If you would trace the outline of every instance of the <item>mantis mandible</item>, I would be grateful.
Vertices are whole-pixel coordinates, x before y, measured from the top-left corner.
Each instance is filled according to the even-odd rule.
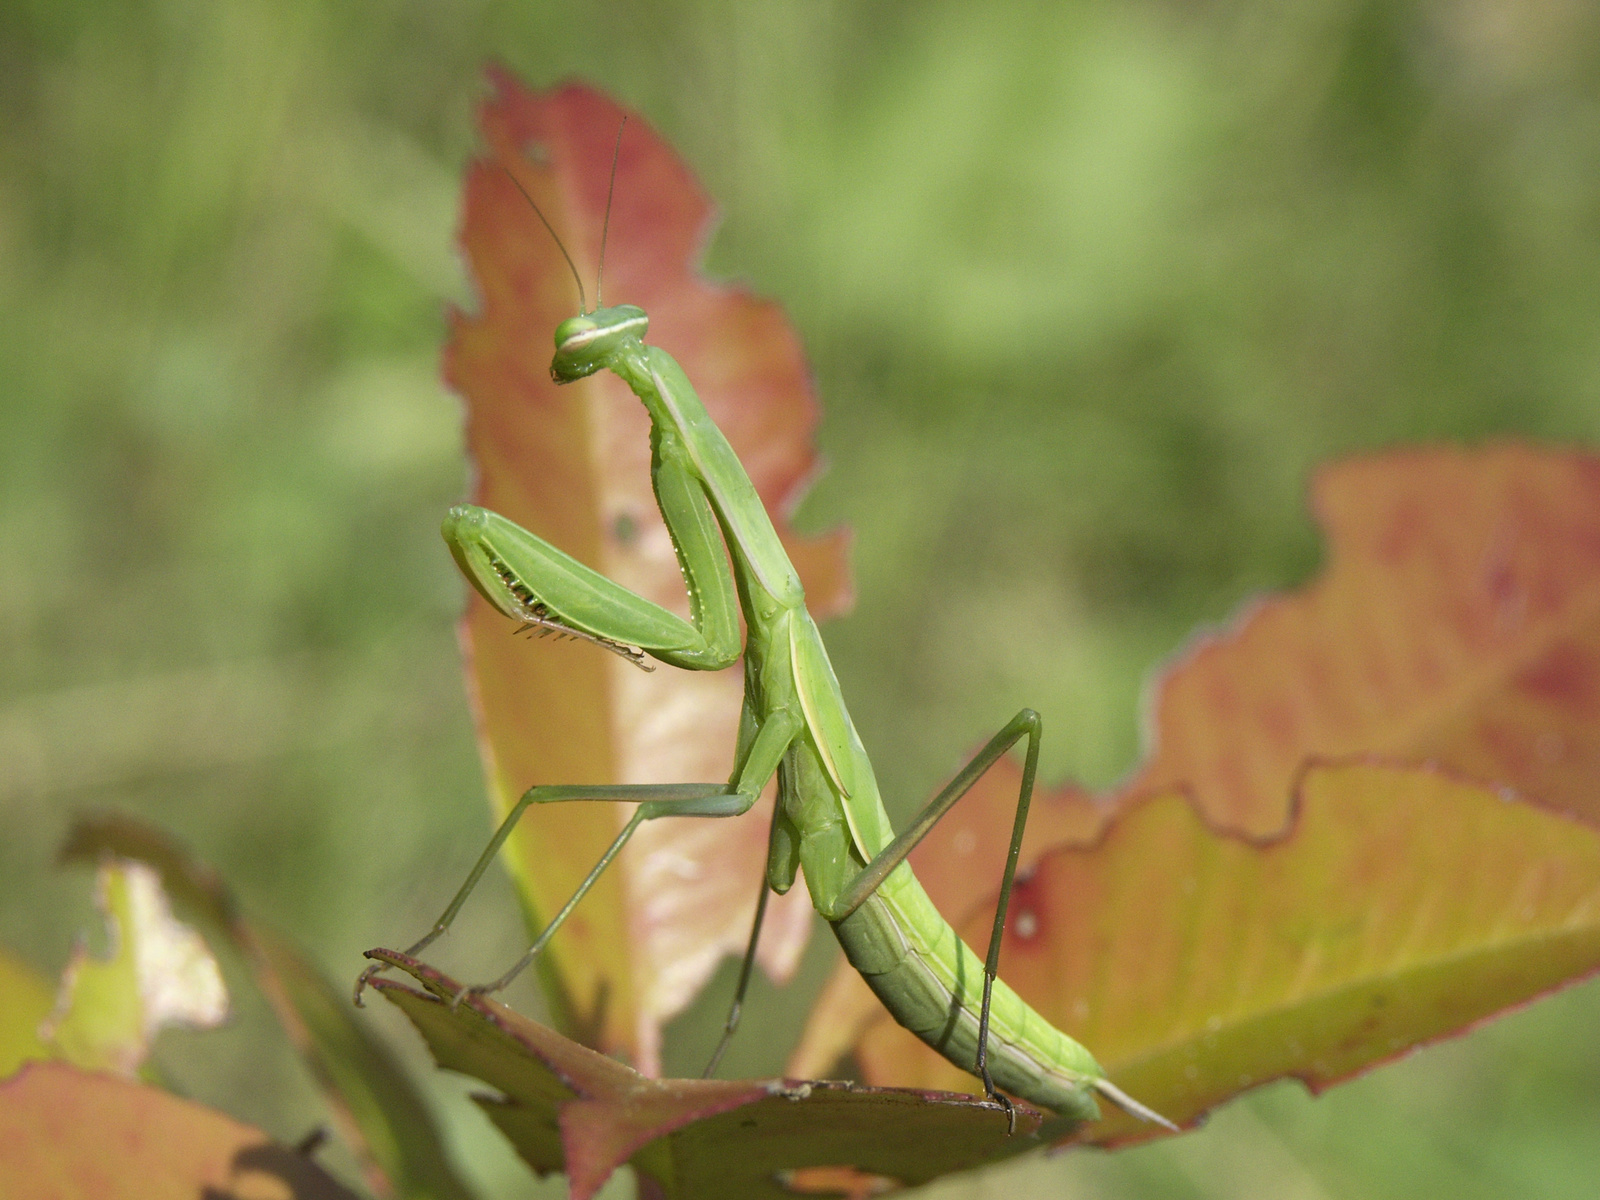
[[[980,1078],[988,1101],[1004,1107],[1014,1130],[1010,1093],[1078,1122],[1098,1118],[1097,1094],[1143,1120],[1176,1127],[1114,1086],[1089,1052],[1034,1011],[997,977],[1001,940],[1037,767],[1042,720],[1031,708],[1019,711],[897,837],[795,570],[743,466],[673,357],[644,341],[649,319],[636,305],[601,306],[586,310],[581,278],[562,246],[580,290],[580,312],[557,327],[551,377],[561,385],[609,369],[643,402],[650,418],[653,489],[688,587],[689,620],[640,597],[494,512],[468,504],[451,509],[441,530],[461,571],[488,603],[522,625],[582,637],[646,667],[645,655],[684,670],[719,670],[740,658],[739,615],[744,616],[744,697],[732,775],[726,782],[531,787],[513,807],[436,925],[406,953],[413,957],[444,932],[529,805],[586,801],[635,802],[638,807],[588,876],[516,964],[494,982],[466,989],[458,997],[501,990],[535,958],[642,822],[664,817],[732,818],[748,811],[775,773],[779,789],[770,829],[765,877],[731,1010],[706,1074],[712,1074],[738,1023],[770,892],[787,893],[801,867],[815,908],[831,925],[847,957],[897,1021],[950,1061]],[[993,763],[1025,737],[1027,745],[1015,819],[987,956],[981,962],[939,913],[904,860]],[[356,985],[356,1003],[366,983],[382,966],[364,970]]]

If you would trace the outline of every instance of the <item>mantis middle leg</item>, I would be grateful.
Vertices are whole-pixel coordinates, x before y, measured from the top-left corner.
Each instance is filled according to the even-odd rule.
[[[532,804],[598,800],[638,802],[638,808],[570,898],[544,928],[524,955],[504,974],[489,984],[466,987],[456,1000],[468,994],[488,994],[503,989],[534,960],[644,821],[666,816],[725,817],[742,815],[753,805],[799,727],[799,720],[780,709],[761,726],[729,783],[698,783],[655,785],[555,785],[530,788],[507,815],[465,881],[431,930],[404,953],[414,957],[446,931],[524,812]],[[354,999],[359,1007],[365,984],[387,965],[382,963],[367,967],[356,980]]]

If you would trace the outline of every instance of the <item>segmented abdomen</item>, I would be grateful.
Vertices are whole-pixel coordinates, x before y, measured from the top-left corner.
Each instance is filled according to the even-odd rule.
[[[983,959],[966,946],[936,909],[908,867],[902,863],[857,910],[833,926],[846,956],[898,1022],[951,1062],[965,1070],[974,1071],[984,979]],[[1068,1117],[1091,1121],[1099,1116],[1091,1082],[1105,1073],[1086,1049],[1054,1027],[997,978],[992,991],[987,1063],[997,1088]]]

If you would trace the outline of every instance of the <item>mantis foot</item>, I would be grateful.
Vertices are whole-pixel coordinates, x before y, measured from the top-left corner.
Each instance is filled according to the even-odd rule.
[[[372,978],[378,974],[388,969],[391,964],[383,962],[371,964],[359,974],[354,986],[352,997],[354,1006],[358,1008],[364,1008],[363,992]]]
[[[990,1091],[986,1097],[988,1101],[996,1103],[1003,1107],[1006,1113],[1008,1122],[1008,1136],[1014,1135],[1016,1131],[1016,1112],[1014,1103],[1005,1095],[996,1091]]]
[[[1008,1121],[1008,1137],[1016,1133],[1016,1109],[1010,1098],[999,1092],[995,1087],[986,1062],[986,1055],[980,1051],[977,1067],[977,1072],[984,1086],[986,1101],[997,1104],[1005,1109]]]
[[[475,985],[463,987],[454,995],[450,1002],[450,1012],[455,1013],[468,996],[479,997],[486,996],[499,989],[501,985],[497,983],[486,985]]]

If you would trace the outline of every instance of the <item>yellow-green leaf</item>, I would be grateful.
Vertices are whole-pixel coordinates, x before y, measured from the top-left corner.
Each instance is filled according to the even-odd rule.
[[[11,1075],[23,1062],[51,1057],[50,1050],[39,1037],[40,1026],[53,1008],[53,998],[49,983],[43,975],[0,948],[0,1078]]]
[[[1301,782],[1292,823],[1270,840],[1253,840],[1209,827],[1187,797],[1168,793],[1133,804],[1091,845],[1053,850],[1016,886],[1001,961],[1006,980],[1046,1017],[1093,1050],[1119,1086],[1181,1124],[1242,1090],[1288,1075],[1319,1089],[1431,1040],[1443,1037],[1600,969],[1600,830],[1570,816],[1430,770],[1357,763],[1313,767]],[[875,1023],[858,1049],[867,1079],[911,1086],[965,1088],[972,1080],[885,1019]],[[1095,1141],[1119,1141],[1153,1132],[1118,1113],[1083,1134]],[[978,912],[963,929],[969,939],[986,937],[988,917]]]
[[[41,1033],[53,1052],[76,1066],[132,1077],[148,1056],[155,1037],[167,1024],[204,1029],[219,1025],[228,1013],[228,1002],[219,967],[198,932],[173,918],[157,870],[128,858],[102,861],[97,873],[96,902],[104,917],[110,953],[105,958],[94,955],[81,937],[63,974],[55,1009]]]
[[[369,1188],[377,1195],[433,1200],[465,1200],[470,1194],[454,1172],[428,1110],[403,1069],[361,1019],[345,985],[332,986],[300,947],[269,927],[246,916],[216,873],[158,830],[130,818],[108,815],[78,820],[61,852],[65,860],[97,861],[109,854],[136,861],[143,870],[159,873],[168,893],[215,937],[230,940],[243,955],[288,1036],[321,1088],[335,1127],[361,1165]]]

